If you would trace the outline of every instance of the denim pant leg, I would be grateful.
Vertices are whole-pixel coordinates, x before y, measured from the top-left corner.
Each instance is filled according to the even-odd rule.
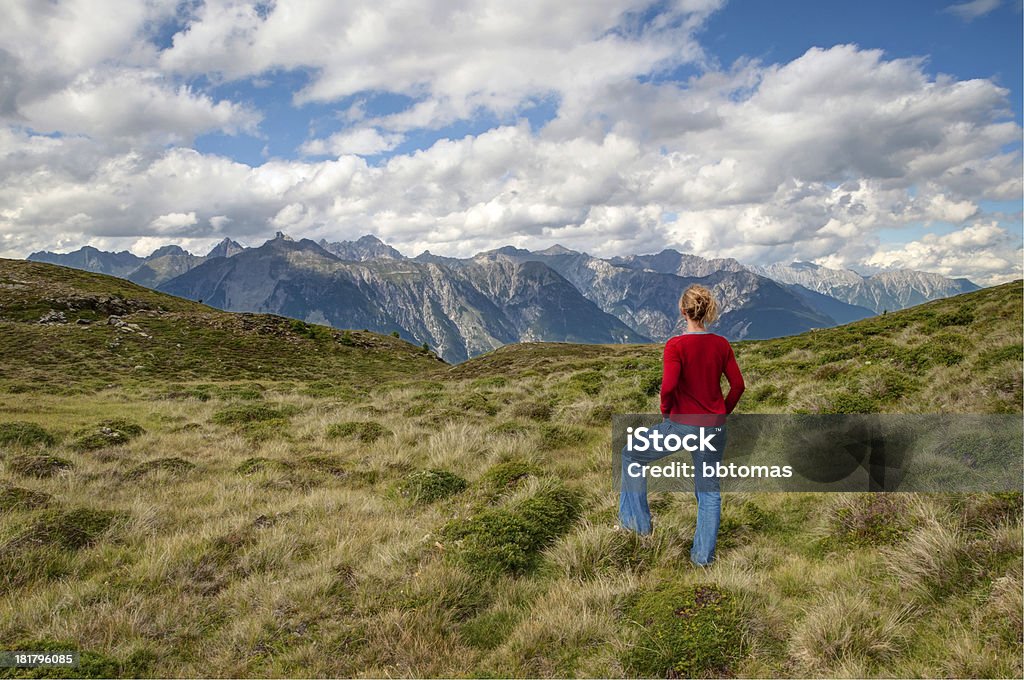
[[[700,565],[709,564],[714,558],[721,513],[720,483],[717,474],[703,476],[703,464],[715,466],[721,461],[725,443],[725,427],[715,434],[716,452],[693,451],[692,455],[695,468],[695,494],[698,507],[695,532],[691,552],[691,561]]]
[[[643,466],[670,454],[652,451],[640,452],[636,451],[630,452],[624,446],[621,456],[622,460],[619,511],[619,522],[622,527],[641,534],[649,534],[652,530],[652,521],[648,503],[647,480],[646,476],[631,476],[628,471],[631,464],[636,463]],[[651,428],[667,434],[671,426],[667,421],[663,422]]]

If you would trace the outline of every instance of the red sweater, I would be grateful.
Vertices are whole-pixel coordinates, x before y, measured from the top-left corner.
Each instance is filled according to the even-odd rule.
[[[724,415],[732,412],[745,388],[744,382],[729,342],[721,336],[711,333],[686,333],[669,339],[665,345],[663,361],[663,376],[661,388],[661,413],[677,422],[695,425],[719,425],[724,423]],[[719,380],[723,374],[727,377],[730,388],[727,396],[723,397]],[[687,418],[679,416],[707,414],[722,416],[718,418]]]

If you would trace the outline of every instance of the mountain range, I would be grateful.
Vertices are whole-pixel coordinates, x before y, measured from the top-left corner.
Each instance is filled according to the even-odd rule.
[[[508,246],[466,258],[450,258],[425,252],[411,259],[370,234],[354,241],[294,240],[280,233],[259,247],[247,248],[227,238],[202,257],[174,245],[163,246],[147,257],[101,251],[88,246],[71,253],[33,252],[28,259],[118,276],[152,288],[228,310],[273,313],[341,328],[364,328],[383,333],[394,332],[411,341],[428,345],[447,361],[458,362],[515,341],[564,341],[592,343],[660,342],[681,331],[677,306],[680,294],[693,282],[713,289],[722,308],[715,330],[733,340],[772,338],[845,323],[926,301],[979,289],[971,281],[909,270],[890,271],[870,276],[803,263],[754,267],[729,259],[709,259],[668,249],[652,255],[599,258],[557,245],[537,252]]]

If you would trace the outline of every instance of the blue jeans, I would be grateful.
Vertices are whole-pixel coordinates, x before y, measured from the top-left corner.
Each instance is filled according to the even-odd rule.
[[[704,462],[715,467],[722,459],[726,431],[724,426],[720,428],[704,428],[714,433],[715,451],[692,451],[694,488],[698,508],[695,532],[690,556],[692,561],[699,565],[705,565],[713,561],[721,513],[721,501],[719,480],[716,475],[703,476]],[[631,463],[638,463],[644,466],[670,454],[656,451],[630,452],[624,447],[622,453],[622,468],[619,510],[619,520],[621,526],[641,534],[649,534],[652,530],[651,516],[648,504],[646,476],[630,476],[627,471]],[[700,427],[680,424],[667,419],[651,429],[660,431],[662,435],[675,434],[682,437],[688,434],[699,435]]]

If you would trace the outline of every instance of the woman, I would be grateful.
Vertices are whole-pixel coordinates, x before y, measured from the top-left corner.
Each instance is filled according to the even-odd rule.
[[[690,559],[699,566],[713,561],[721,510],[721,499],[717,476],[702,476],[705,462],[714,467],[720,462],[725,444],[725,416],[733,411],[744,389],[744,383],[729,342],[721,336],[708,332],[706,328],[718,318],[717,305],[709,290],[703,286],[693,285],[684,292],[679,301],[680,312],[688,325],[684,333],[668,340],[664,348],[661,393],[661,412],[665,419],[657,428],[663,435],[675,434],[681,437],[699,433],[702,428],[713,433],[715,451],[693,451],[695,490],[698,505],[696,529]],[[631,463],[647,464],[668,454],[657,452],[629,452],[624,449],[622,456],[622,475],[619,516],[621,526],[643,534],[651,533],[651,516],[647,501],[646,476],[626,474]],[[730,386],[728,394],[723,397],[719,381],[724,374]]]

